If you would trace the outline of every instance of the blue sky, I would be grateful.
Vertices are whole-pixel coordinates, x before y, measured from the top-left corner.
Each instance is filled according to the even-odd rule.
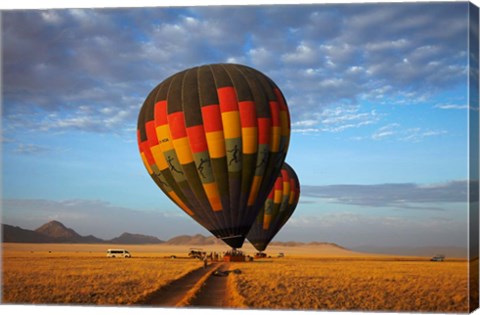
[[[141,163],[136,142],[136,120],[140,106],[150,90],[168,76],[185,68],[209,63],[232,62],[249,65],[269,75],[282,90],[288,102],[292,121],[292,136],[287,161],[297,171],[302,187],[301,202],[290,220],[276,240],[331,241],[346,246],[374,245],[379,246],[466,246],[467,215],[466,184],[468,171],[467,20],[467,3],[397,3],[393,4],[329,4],[305,5],[104,9],[25,10],[2,12],[3,97],[2,112],[2,222],[33,229],[55,218],[81,233],[110,239],[125,231],[153,235],[164,239],[180,234],[209,233],[185,215],[158,190]]]

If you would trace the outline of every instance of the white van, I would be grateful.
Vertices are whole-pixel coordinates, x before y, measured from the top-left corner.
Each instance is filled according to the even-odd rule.
[[[107,252],[107,257],[110,258],[120,257],[127,258],[131,258],[131,254],[127,250],[123,249],[108,249]]]

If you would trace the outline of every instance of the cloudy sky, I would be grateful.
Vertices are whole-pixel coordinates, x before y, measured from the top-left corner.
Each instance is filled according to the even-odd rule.
[[[91,234],[108,239],[125,231],[154,235],[164,239],[180,234],[209,233],[184,214],[161,193],[146,172],[139,156],[136,141],[136,122],[139,109],[149,91],[166,77],[185,68],[210,63],[231,62],[249,65],[265,73],[277,83],[287,99],[292,119],[292,136],[287,161],[296,171],[302,184],[302,197],[295,213],[276,239],[287,240],[336,242],[344,246],[466,246],[468,217],[466,200],[468,120],[467,76],[468,52],[468,3],[398,3],[394,4],[321,4],[311,5],[179,7],[108,9],[19,10],[2,12],[3,95],[2,114],[2,219],[5,223],[33,229],[54,218],[84,235]]]

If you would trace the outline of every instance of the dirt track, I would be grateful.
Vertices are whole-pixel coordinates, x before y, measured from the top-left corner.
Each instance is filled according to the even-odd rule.
[[[208,308],[218,308],[230,306],[229,303],[229,292],[227,286],[227,282],[228,276],[216,276],[213,274],[207,278],[201,289],[198,293],[192,300],[189,304],[189,306],[201,307]],[[224,264],[217,271],[224,272],[228,270],[228,265]]]
[[[227,277],[221,277],[213,275],[216,270],[223,271],[228,270],[228,265],[223,263],[211,263],[205,268],[200,268],[195,270],[152,293],[146,300],[138,304],[145,305],[173,307],[189,306],[212,307],[225,307],[228,302],[227,291]]]

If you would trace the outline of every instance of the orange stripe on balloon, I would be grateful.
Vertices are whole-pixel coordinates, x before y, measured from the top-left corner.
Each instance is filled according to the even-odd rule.
[[[295,194],[296,194],[294,190],[293,189],[290,193],[289,200],[288,202],[291,206],[292,205],[295,199]]]
[[[272,215],[265,214],[264,218],[263,227],[264,230],[268,230],[270,226],[271,218],[272,220]]]
[[[164,101],[160,101],[155,104],[154,112],[155,124],[156,126],[168,124],[167,107],[167,100],[162,100]]]
[[[146,160],[150,166],[155,164],[155,161],[152,154],[151,153],[150,148],[147,141],[145,141],[141,143],[142,151],[145,156]]]
[[[211,158],[221,158],[226,156],[225,140],[223,131],[217,131],[215,132],[209,132],[205,134],[207,139],[208,147],[209,154]]]
[[[158,144],[158,139],[156,133],[155,124],[154,120],[150,121],[145,124],[147,137],[149,146],[152,147]]]
[[[223,87],[217,89],[218,96],[221,112],[236,111],[238,111],[238,105],[236,93],[234,88],[232,87]]]
[[[141,156],[142,160],[149,174],[153,174],[153,171],[147,161],[144,153],[142,151]]]
[[[269,118],[258,118],[258,140],[259,144],[268,144],[270,143],[271,133],[271,119]]]
[[[291,125],[290,117],[287,105],[279,89],[275,88],[277,89],[274,89],[274,92],[276,96],[277,100],[279,104],[280,110],[282,113],[282,115],[281,119],[284,120],[285,120],[282,125],[282,127],[287,126],[288,129],[290,129],[290,123]]]
[[[272,101],[269,102],[272,120],[272,126],[279,127],[281,124],[280,115],[280,111],[278,102]]]
[[[205,132],[210,132],[219,131],[223,130],[223,127],[221,115],[220,106],[215,104],[213,105],[203,106],[202,109],[202,116]]]
[[[262,178],[264,177],[262,176],[254,176],[253,182],[251,187],[250,194],[249,196],[247,205],[250,206],[254,205],[255,202],[258,195],[259,190]]]
[[[194,214],[182,201],[174,191],[173,190],[167,193],[170,195],[170,196],[180,208],[184,210],[185,212],[191,216],[195,215]]]
[[[256,115],[255,106],[254,102],[250,101],[244,101],[239,103],[239,107],[241,123],[242,128],[257,127],[257,122]]]
[[[168,169],[168,167],[169,167],[162,150],[160,145],[157,145],[150,148],[150,149],[153,156],[154,157],[156,166],[162,171]]]
[[[218,187],[216,182],[212,182],[214,183],[208,183],[203,185],[203,187],[213,211],[219,211],[223,210],[223,206],[222,205],[220,196],[218,191]]]
[[[274,189],[277,190],[283,190],[283,178],[280,177],[279,176],[275,182]]]
[[[207,141],[205,135],[205,131],[203,125],[199,125],[195,126],[189,127],[187,129],[187,133],[192,153],[197,153],[207,151],[208,149]]]
[[[281,174],[282,176],[283,182],[289,181],[289,176],[287,170],[282,168],[281,170]]]
[[[187,134],[185,125],[185,121],[183,112],[174,112],[176,113],[169,114],[168,117],[168,123],[170,127],[172,139],[177,139],[187,137]]]

